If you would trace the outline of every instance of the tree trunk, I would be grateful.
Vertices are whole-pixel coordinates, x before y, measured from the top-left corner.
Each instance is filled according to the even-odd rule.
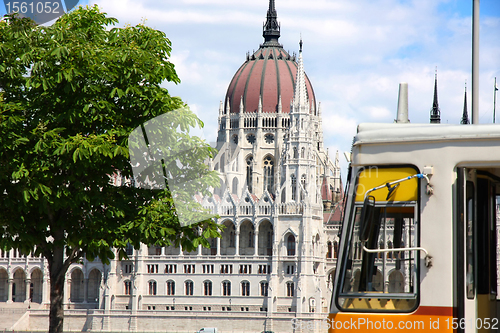
[[[63,331],[64,310],[63,306],[64,296],[64,287],[65,275],[67,268],[64,264],[64,248],[55,246],[54,247],[52,258],[48,259],[49,272],[50,276],[50,301],[49,324],[49,333],[62,333]]]

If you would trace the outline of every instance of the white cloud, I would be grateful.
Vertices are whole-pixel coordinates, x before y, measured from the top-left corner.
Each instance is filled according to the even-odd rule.
[[[276,0],[276,7],[281,25],[281,42],[286,50],[297,51],[300,33],[304,41],[304,56],[305,68],[314,87],[317,99],[322,102],[325,145],[348,152],[358,123],[367,121],[392,122],[396,116],[398,84],[403,81],[409,84],[409,115],[412,122],[428,122],[433,95],[435,66],[438,66],[438,94],[443,122],[458,123],[462,114],[464,83],[468,80],[469,108],[470,113],[471,29],[471,14],[462,9],[458,1],[438,0],[311,0],[306,2],[298,0]],[[166,33],[173,43],[172,58],[182,82],[179,86],[168,86],[172,93],[181,97],[195,107],[206,124],[205,135],[214,139],[216,135],[219,101],[224,99],[227,87],[234,74],[245,59],[246,52],[256,50],[262,42],[262,25],[266,15],[268,0],[245,2],[225,0],[183,0],[179,1],[125,0],[96,0],[104,10],[124,23],[136,24],[147,17],[147,24]],[[481,11],[480,62],[480,121],[492,122],[493,77],[500,78],[500,13]],[[494,8],[487,3],[499,0],[481,0],[481,7]]]
[[[366,113],[368,113],[373,120],[376,121],[380,119],[384,120],[391,116],[392,113],[390,112],[388,108],[379,106],[369,106],[365,108],[364,107]]]

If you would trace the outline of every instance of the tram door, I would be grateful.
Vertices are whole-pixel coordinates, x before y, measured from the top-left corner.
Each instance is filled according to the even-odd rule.
[[[492,169],[484,170],[479,169],[457,168],[458,200],[457,204],[458,212],[456,220],[456,241],[455,245],[456,253],[456,286],[457,296],[456,303],[457,311],[455,316],[457,332],[469,333],[476,332],[495,332],[500,330],[500,325],[496,309],[497,303],[497,266],[496,249],[497,245],[496,232],[496,206],[497,186],[500,179],[493,174]]]

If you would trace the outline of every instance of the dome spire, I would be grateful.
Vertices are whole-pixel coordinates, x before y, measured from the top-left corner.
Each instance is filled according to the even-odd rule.
[[[280,46],[278,40],[280,36],[280,25],[277,20],[277,12],[275,8],[275,0],[269,0],[269,8],[267,12],[267,16],[266,21],[263,26],[263,36],[265,40],[263,46]]]

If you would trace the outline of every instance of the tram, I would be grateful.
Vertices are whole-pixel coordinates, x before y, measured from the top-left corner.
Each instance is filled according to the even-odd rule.
[[[350,164],[346,205],[328,324],[328,332],[500,332],[500,303],[497,299],[497,237],[496,204],[500,191],[500,125],[452,125],[395,123],[391,124],[360,124],[353,144]]]

